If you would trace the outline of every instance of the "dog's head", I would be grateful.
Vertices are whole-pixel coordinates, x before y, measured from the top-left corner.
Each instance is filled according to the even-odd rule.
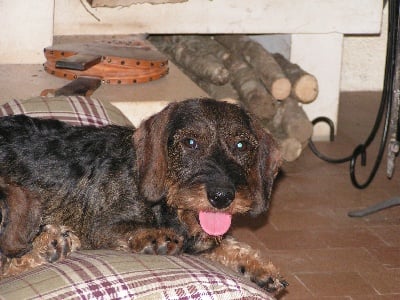
[[[162,111],[143,122],[134,135],[134,141],[137,152],[138,171],[141,193],[150,201],[157,201],[165,197],[169,205],[176,208],[185,223],[200,223],[202,229],[210,235],[221,236],[229,229],[232,214],[248,212],[255,216],[267,208],[273,182],[280,163],[280,156],[273,138],[244,110],[236,105],[209,99],[192,99],[171,104]],[[197,227],[193,224],[189,227]]]

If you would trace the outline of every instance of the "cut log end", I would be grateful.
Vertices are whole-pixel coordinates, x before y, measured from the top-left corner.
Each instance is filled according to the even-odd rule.
[[[300,142],[297,139],[293,138],[287,138],[280,141],[279,142],[279,148],[281,152],[283,160],[289,162],[295,161],[301,154],[302,150],[302,146]]]
[[[275,99],[279,100],[283,100],[287,98],[290,94],[291,90],[291,85],[290,81],[286,78],[278,78],[280,79],[276,79],[272,84],[271,89],[271,94]]]
[[[309,119],[302,119],[298,118],[300,119],[293,120],[289,123],[286,124],[286,128],[287,134],[290,137],[294,137],[299,140],[300,143],[306,143],[311,137],[313,133],[313,128],[312,124],[307,120]]]
[[[218,101],[225,102],[232,104],[234,104],[238,106],[243,107],[243,103],[237,99],[235,98],[228,97],[227,99],[226,97],[224,98],[217,99]]]
[[[318,84],[317,80],[313,75],[307,74],[305,75],[304,75],[294,84],[293,89],[293,96],[298,100],[303,103],[309,103],[313,101],[317,98],[318,92]]]
[[[255,115],[259,118],[262,119],[272,119],[276,112],[276,103],[272,101],[272,99],[266,95],[253,94],[245,103],[246,107]]]

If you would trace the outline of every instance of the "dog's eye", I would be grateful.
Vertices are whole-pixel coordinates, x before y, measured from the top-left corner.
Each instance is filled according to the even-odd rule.
[[[191,138],[187,138],[182,141],[185,146],[191,149],[197,149],[199,148],[198,144],[196,140]]]
[[[248,148],[248,143],[245,141],[240,141],[235,144],[235,149],[239,151],[246,151]]]

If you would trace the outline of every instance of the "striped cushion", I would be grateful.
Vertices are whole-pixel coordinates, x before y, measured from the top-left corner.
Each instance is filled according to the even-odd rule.
[[[122,114],[120,110],[108,102],[89,97],[77,96],[60,96],[56,97],[39,97],[23,100],[12,100],[0,106],[0,116],[24,114],[34,117],[43,118],[58,119],[69,123],[73,125],[87,125],[102,126],[111,124],[115,124],[127,126],[132,126],[129,120]]]
[[[223,299],[250,299],[259,300],[274,299],[242,277],[220,266],[199,257],[183,255],[179,256],[166,256],[136,255],[124,252],[107,250],[87,250],[74,253],[66,260],[52,264],[43,265],[13,278],[7,278],[0,281],[0,299],[136,299],[140,300],[151,299],[208,299],[212,300]]]

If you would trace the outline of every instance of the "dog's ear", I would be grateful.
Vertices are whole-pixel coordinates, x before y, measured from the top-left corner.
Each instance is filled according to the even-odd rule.
[[[169,133],[168,130],[168,125],[171,113],[176,105],[176,103],[170,104],[160,112],[143,121],[139,127],[135,132],[133,136],[133,141],[136,152],[137,173],[139,184],[139,191],[147,200],[156,202],[166,195],[165,179],[167,168],[167,146]]]
[[[41,203],[38,196],[30,193],[27,191],[13,184],[6,184],[0,177],[0,253],[10,257],[23,255],[31,249],[31,244],[38,232],[41,220]]]
[[[253,194],[254,204],[251,214],[256,215],[266,210],[268,207],[274,180],[282,163],[281,155],[276,142],[270,133],[266,132],[254,117],[251,121],[252,129],[256,136],[259,144],[258,151],[256,154],[257,160],[256,158],[255,163],[249,175],[249,184]]]

